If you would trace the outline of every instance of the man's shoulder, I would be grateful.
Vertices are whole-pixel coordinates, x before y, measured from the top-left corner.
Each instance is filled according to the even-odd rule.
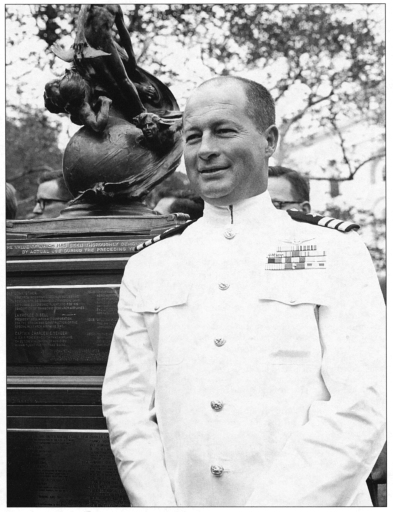
[[[171,238],[176,235],[181,235],[189,226],[195,222],[195,220],[187,220],[185,223],[171,228],[156,236],[152,238],[147,240],[136,246],[135,251],[138,253],[151,246],[166,239]]]
[[[347,233],[351,231],[356,231],[361,227],[353,222],[322,215],[316,214],[306,213],[299,211],[295,209],[287,210],[287,213],[290,217],[294,221],[319,227],[343,233]]]
[[[180,234],[176,234],[144,249],[130,258],[126,266],[124,273],[124,279],[126,283],[131,283],[139,290],[150,288],[157,290],[157,287],[168,287],[168,283],[172,282],[186,280],[188,274],[187,270],[188,260],[186,256],[184,246],[184,237]]]
[[[176,257],[181,239],[181,234],[175,234],[170,237],[160,240],[149,245],[144,248],[131,257],[130,260],[136,265],[149,265],[153,263],[156,265],[163,261]]]
[[[299,238],[303,237],[315,238],[327,244],[342,247],[362,242],[358,234],[359,225],[352,222],[314,214],[306,214],[292,210],[288,217],[288,221],[290,228]]]

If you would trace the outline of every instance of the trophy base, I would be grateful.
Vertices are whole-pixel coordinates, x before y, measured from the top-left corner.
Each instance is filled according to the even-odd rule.
[[[82,203],[75,203],[66,207],[65,209],[61,211],[59,218],[84,217],[88,217],[97,216],[101,217],[108,216],[136,216],[138,217],[148,215],[156,215],[158,214],[139,201],[129,201],[122,203],[113,203],[95,204],[80,202]]]

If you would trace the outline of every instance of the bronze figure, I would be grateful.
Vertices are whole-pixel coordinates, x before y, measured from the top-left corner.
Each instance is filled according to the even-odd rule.
[[[63,77],[46,84],[44,96],[46,108],[51,112],[69,114],[72,122],[83,126],[71,139],[65,151],[63,167],[64,177],[68,187],[75,198],[74,203],[104,204],[120,202],[140,201],[152,188],[175,170],[180,160],[182,152],[181,127],[181,113],[175,98],[167,86],[137,64],[130,37],[119,5],[82,5],[79,13],[74,43],[68,51],[54,44],[52,49],[56,56],[72,64]],[[112,34],[113,27],[117,29],[121,45],[117,43]]]

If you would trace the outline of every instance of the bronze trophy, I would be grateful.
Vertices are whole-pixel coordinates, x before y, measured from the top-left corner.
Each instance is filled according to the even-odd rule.
[[[74,44],[68,51],[54,45],[53,52],[70,65],[62,78],[51,81],[45,87],[45,105],[51,112],[67,114],[81,127],[69,142],[64,154],[63,171],[65,182],[74,198],[58,217],[54,219],[7,221],[7,351],[8,409],[8,506],[128,506],[129,502],[120,481],[109,445],[108,435],[100,404],[101,387],[112,335],[117,319],[118,292],[124,268],[136,245],[170,228],[184,223],[189,216],[178,214],[160,216],[143,204],[143,197],[176,169],[182,155],[181,114],[174,96],[161,81],[137,65],[129,33],[126,29],[121,8],[116,5],[81,5]],[[117,30],[121,45],[112,37],[112,28]]]

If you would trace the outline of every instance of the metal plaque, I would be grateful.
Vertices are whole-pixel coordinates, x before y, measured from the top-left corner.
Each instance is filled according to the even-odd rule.
[[[8,431],[8,472],[7,487],[8,507],[100,507],[131,506],[121,482],[109,444],[108,432],[104,431],[87,432],[71,431],[12,431]]]
[[[106,364],[112,335],[118,317],[117,310],[119,285],[98,285],[72,286],[56,286],[8,287],[7,292],[7,359],[9,365],[26,365],[49,364],[54,365],[77,364]]]

